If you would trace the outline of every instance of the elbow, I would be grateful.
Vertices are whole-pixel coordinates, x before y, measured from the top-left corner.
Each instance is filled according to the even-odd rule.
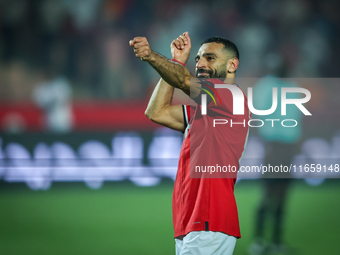
[[[160,122],[160,115],[155,113],[156,112],[152,112],[147,109],[144,114],[145,114],[146,117],[153,122],[154,122],[159,124]]]
[[[151,120],[152,120],[153,115],[151,113],[147,108],[144,113],[147,118]]]
[[[146,109],[145,113],[144,113],[147,118],[154,122],[156,122],[156,114],[151,112],[150,110]]]
[[[149,112],[147,108],[144,113],[147,118],[151,120],[152,118],[152,113],[151,115],[150,110]]]

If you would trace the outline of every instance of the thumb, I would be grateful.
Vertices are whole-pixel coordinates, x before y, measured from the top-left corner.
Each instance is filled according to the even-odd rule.
[[[187,39],[189,45],[191,46],[191,39],[189,35],[189,32],[185,32],[185,36]]]

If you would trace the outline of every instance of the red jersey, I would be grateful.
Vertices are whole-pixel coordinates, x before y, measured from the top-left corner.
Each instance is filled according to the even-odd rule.
[[[243,92],[244,108],[244,115],[233,115],[233,97],[230,89],[219,89],[218,94],[222,103],[216,106],[215,100],[210,102],[207,107],[207,115],[202,115],[202,105],[192,106],[183,106],[184,116],[187,127],[184,134],[185,138],[181,150],[179,160],[178,169],[175,182],[172,202],[175,237],[181,236],[193,231],[219,231],[235,237],[241,237],[240,233],[237,208],[234,193],[234,185],[236,181],[236,173],[231,176],[215,175],[208,173],[199,167],[208,166],[217,166],[224,167],[231,166],[237,172],[239,166],[239,162],[244,150],[248,134],[249,111],[246,97]],[[202,172],[200,178],[196,178],[192,171],[196,171],[198,166]],[[214,125],[217,119],[226,124]],[[216,79],[209,80],[216,83]],[[223,83],[218,79],[218,84]]]

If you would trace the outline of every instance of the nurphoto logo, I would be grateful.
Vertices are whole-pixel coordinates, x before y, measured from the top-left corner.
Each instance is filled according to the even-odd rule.
[[[205,82],[198,82],[208,88],[199,88],[206,93],[201,93],[201,111],[202,115],[207,115],[207,94],[211,97],[216,107],[217,103],[214,95],[216,96],[221,106],[222,106],[222,102],[216,89],[227,89],[231,92],[233,101],[233,115],[244,115],[245,107],[244,108],[245,97],[243,92],[235,83],[234,85],[228,84],[213,84],[207,81]],[[304,88],[296,87],[281,87],[281,106],[281,116],[287,116],[287,105],[295,105],[304,115],[308,116],[312,115],[303,104],[307,103],[311,99],[311,95],[310,91]],[[253,102],[253,90],[252,86],[247,88],[248,105],[249,111],[254,114],[262,116],[270,115],[274,113],[278,107],[278,91],[277,87],[272,87],[272,103],[269,109],[260,110],[255,108]],[[283,127],[294,127],[298,125],[298,121],[294,119],[286,119],[282,120],[278,119],[251,119],[247,122],[249,127],[262,127],[266,122],[270,123],[273,128],[276,122],[280,122]],[[213,126],[229,123],[231,127],[236,124],[246,125],[246,119],[242,122],[232,122],[232,119],[214,119]],[[300,95],[303,97],[291,99],[286,97],[291,93],[295,95]]]

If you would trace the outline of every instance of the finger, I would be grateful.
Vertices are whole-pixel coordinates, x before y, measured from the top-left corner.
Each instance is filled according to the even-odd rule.
[[[147,55],[147,50],[143,50],[135,54],[136,57],[141,58],[148,56]]]
[[[183,49],[185,45],[184,42],[184,40],[180,37],[177,38],[177,39],[179,43],[181,48]]]
[[[180,50],[184,48],[184,45],[182,41],[177,38],[176,41],[178,45],[178,49]]]
[[[133,38],[133,39],[129,41],[130,46],[133,46],[135,43],[140,42],[144,40],[146,40],[146,38],[144,37],[137,37]]]
[[[181,37],[184,43],[184,45],[187,45],[187,40],[185,36],[186,35],[180,35],[180,39]]]
[[[147,39],[144,37],[135,37],[135,38],[129,41],[130,46],[133,46],[137,43],[143,42],[143,41],[147,42]]]
[[[186,32],[184,33],[187,40],[188,45],[191,47],[191,39],[189,35],[189,32]]]
[[[140,42],[135,42],[133,46],[135,48],[147,47],[149,45],[147,41],[142,41]]]
[[[149,50],[148,49],[148,47],[142,46],[144,47],[134,48],[134,52],[137,53],[145,51]]]
[[[182,49],[181,48],[179,41],[176,39],[173,41],[173,43],[178,50]]]
[[[140,42],[147,41],[146,37],[135,37],[134,40],[136,43]]]
[[[144,57],[142,53],[143,52],[135,52],[135,56],[139,58]]]

